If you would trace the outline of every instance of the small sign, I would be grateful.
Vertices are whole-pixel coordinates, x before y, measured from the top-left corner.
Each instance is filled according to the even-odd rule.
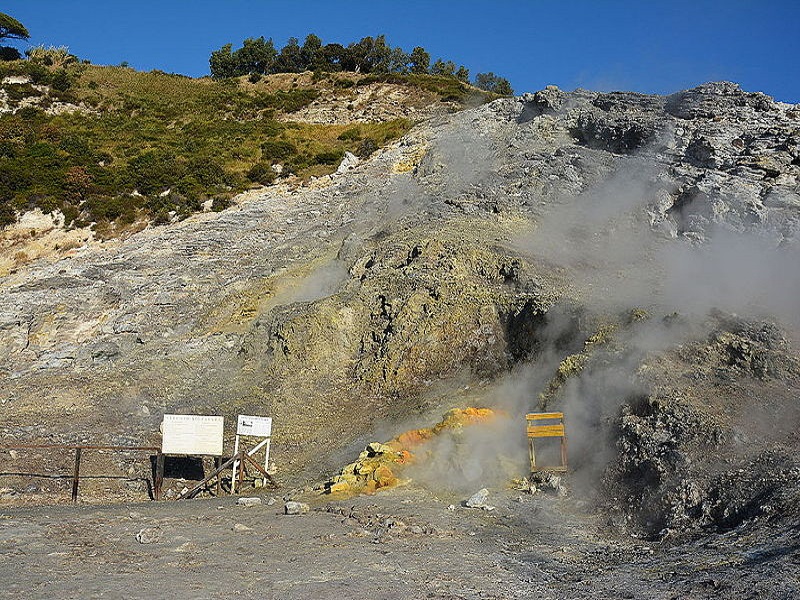
[[[163,429],[162,452],[166,454],[176,454],[222,456],[223,451],[223,441],[224,417],[220,416],[185,415],[176,415],[164,414]]]
[[[247,435],[261,437],[271,437],[272,417],[265,417],[242,415],[238,415],[237,435]]]

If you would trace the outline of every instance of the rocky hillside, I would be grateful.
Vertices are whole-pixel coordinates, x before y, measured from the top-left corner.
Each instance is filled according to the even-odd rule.
[[[525,473],[524,413],[539,407],[564,408],[572,434],[573,488],[615,507],[615,524],[656,536],[785,516],[797,511],[800,474],[797,463],[800,374],[796,345],[800,203],[800,109],[727,83],[712,83],[667,97],[627,93],[563,92],[555,88],[431,118],[368,159],[307,186],[273,187],[250,193],[226,210],[196,215],[169,226],[150,228],[123,239],[74,250],[69,257],[31,262],[0,279],[0,397],[6,439],[158,443],[158,425],[165,411],[234,415],[241,412],[274,416],[277,477],[299,483],[335,471],[366,438],[390,438],[406,427],[467,403],[498,407],[511,414],[509,429],[474,453],[482,467],[432,485],[450,486]],[[308,106],[306,118],[324,121],[339,118]]]

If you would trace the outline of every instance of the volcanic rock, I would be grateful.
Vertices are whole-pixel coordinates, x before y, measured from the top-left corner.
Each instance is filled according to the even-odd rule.
[[[140,530],[135,536],[137,541],[141,544],[150,544],[157,543],[161,540],[163,532],[159,527],[148,527]]]
[[[262,504],[262,499],[259,497],[241,497],[237,499],[237,505],[243,506],[245,507],[258,506]]]
[[[471,508],[478,508],[486,510],[492,510],[495,508],[487,504],[487,501],[489,497],[489,492],[487,488],[483,488],[474,494],[464,502],[464,506]]]
[[[305,503],[294,501],[290,501],[285,503],[285,509],[284,511],[286,515],[303,515],[308,513],[310,509],[309,505]]]

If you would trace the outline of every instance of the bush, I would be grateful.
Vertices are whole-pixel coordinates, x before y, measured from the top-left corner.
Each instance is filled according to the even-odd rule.
[[[268,140],[262,144],[261,148],[262,152],[262,159],[266,161],[283,161],[297,154],[297,148],[290,142],[282,140]]]
[[[341,162],[344,155],[344,151],[340,150],[334,151],[328,151],[317,153],[314,157],[314,161],[318,164],[331,165],[335,165]]]
[[[362,135],[360,127],[356,126],[346,130],[339,135],[336,139],[343,141],[356,141],[362,139]]]
[[[87,139],[83,136],[75,134],[71,134],[63,137],[59,144],[59,148],[75,159],[84,162],[93,161],[94,157],[92,150]]]
[[[128,164],[127,173],[131,184],[141,193],[147,195],[165,190],[182,178],[185,173],[185,167],[179,163],[172,154],[159,150],[152,150],[135,156]]]
[[[204,157],[199,157],[190,160],[187,166],[188,173],[195,178],[201,184],[205,186],[216,186],[224,184],[226,179],[226,175],[222,166],[212,159]]]
[[[63,69],[59,69],[52,75],[51,80],[51,87],[56,90],[60,92],[64,92],[68,90],[72,85],[72,81],[67,72]]]
[[[78,62],[77,57],[71,54],[66,46],[58,47],[46,47],[43,45],[39,45],[26,50],[25,54],[28,56],[29,60],[35,64],[46,66],[64,67]]]
[[[96,196],[92,196],[86,201],[85,208],[94,221],[114,221],[119,220],[124,223],[132,223],[136,218],[140,205],[141,200],[131,196],[117,196],[112,198]]]
[[[0,200],[0,229],[2,229],[9,225],[15,224],[16,220],[16,213],[13,208],[6,202]]]
[[[269,163],[260,162],[252,166],[247,173],[247,177],[250,181],[264,185],[268,185],[274,182],[276,175]]]
[[[0,161],[0,198],[11,198],[18,192],[28,188],[33,182],[29,169],[23,164],[16,162],[5,164],[7,161]]]
[[[10,83],[3,86],[9,101],[18,102],[24,98],[33,97],[39,97],[43,94],[27,83],[11,84]]]
[[[294,112],[308,105],[320,95],[317,90],[305,88],[299,88],[286,91],[280,90],[272,94],[262,93],[256,96],[254,103],[259,108],[272,108],[286,112]]]

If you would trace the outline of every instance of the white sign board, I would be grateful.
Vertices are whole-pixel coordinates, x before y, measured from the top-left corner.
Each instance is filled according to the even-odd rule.
[[[246,435],[262,437],[271,437],[272,417],[265,417],[242,415],[238,415],[237,435]]]
[[[223,416],[179,415],[164,414],[162,452],[166,454],[177,454],[221,456],[223,452],[223,440],[224,418]]]

